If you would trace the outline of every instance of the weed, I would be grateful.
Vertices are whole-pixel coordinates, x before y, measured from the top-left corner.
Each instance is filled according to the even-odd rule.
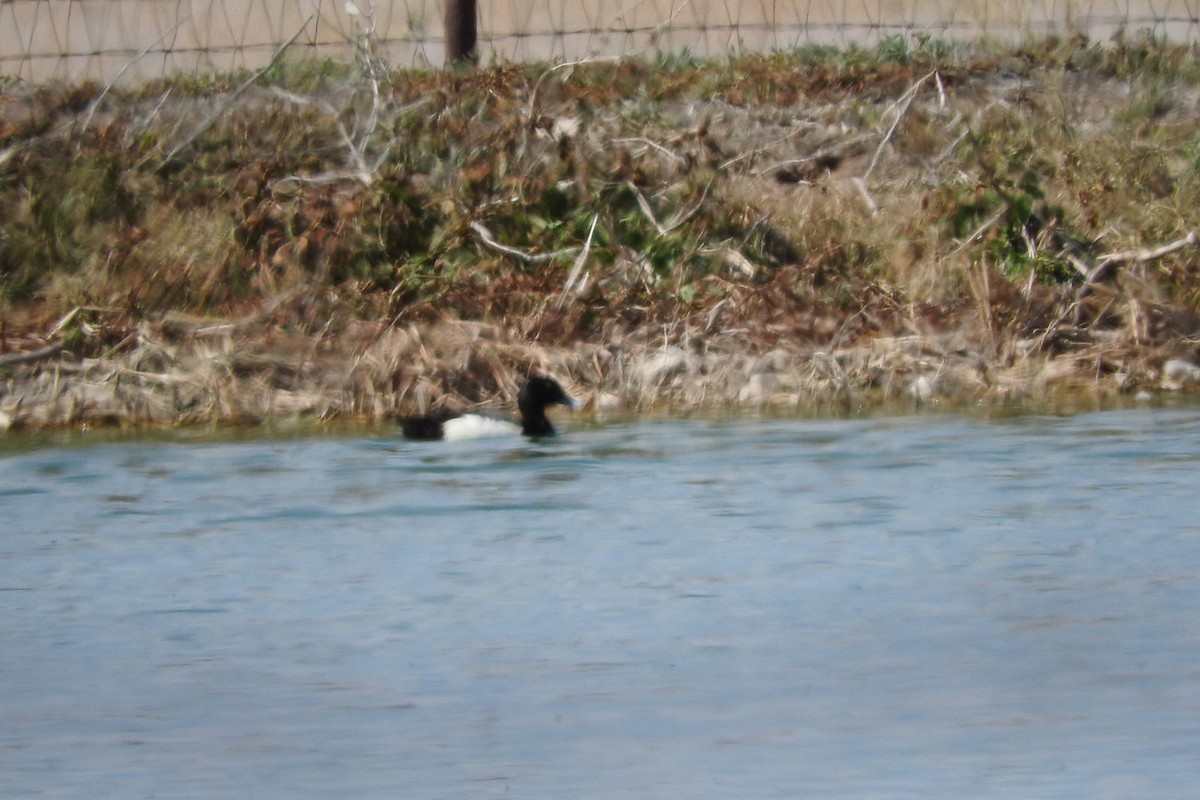
[[[956,189],[943,190],[942,196],[933,202],[951,237],[980,250],[1010,278],[1019,278],[1032,271],[1038,280],[1047,283],[1069,282],[1079,275],[1065,258],[1065,248],[1073,241],[1062,209],[1046,201],[1041,178],[1035,169],[1009,163],[997,170],[987,170],[979,183],[963,191]]]

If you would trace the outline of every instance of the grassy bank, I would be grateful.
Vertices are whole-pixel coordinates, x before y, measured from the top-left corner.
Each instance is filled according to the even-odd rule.
[[[1013,50],[896,37],[869,51],[812,49],[707,62],[688,59],[506,66],[467,72],[389,71],[365,50],[356,64],[280,63],[257,75],[173,79],[137,87],[0,84],[0,421],[12,425],[161,424],[302,415],[377,419],[442,402],[460,405],[500,402],[529,370],[553,371],[599,409],[649,406],[833,406],[890,400],[995,402],[1185,390],[1197,382],[1200,200],[1200,60],[1191,48],[1134,36],[1120,41],[1046,40]]]

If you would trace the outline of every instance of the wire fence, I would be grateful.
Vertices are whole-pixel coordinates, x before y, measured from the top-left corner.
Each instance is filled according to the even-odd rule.
[[[959,39],[1017,39],[1028,36],[1083,33],[1099,41],[1119,31],[1148,31],[1171,41],[1193,41],[1200,37],[1200,0],[798,0],[487,0],[480,4],[478,24],[480,61],[570,61],[593,57],[680,54],[708,57],[739,51],[765,51],[809,45],[869,45],[889,36],[916,34]],[[195,74],[265,66],[284,48],[298,57],[351,57],[359,37],[370,34],[391,66],[441,67],[445,53],[441,0],[49,0],[0,0],[0,76],[28,81],[92,79],[134,81],[175,73]]]

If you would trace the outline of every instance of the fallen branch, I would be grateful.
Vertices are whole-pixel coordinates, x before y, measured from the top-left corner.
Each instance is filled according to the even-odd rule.
[[[32,363],[53,358],[62,352],[63,348],[61,344],[52,344],[34,350],[0,355],[0,368]]]
[[[495,240],[488,229],[480,223],[471,221],[470,226],[484,245],[498,252],[528,264],[536,264],[545,263],[574,254],[579,251],[579,247],[572,247],[544,254],[531,254],[503,244]]]
[[[1182,238],[1155,248],[1114,252],[1099,257],[1094,267],[1090,268],[1077,257],[1067,256],[1068,262],[1084,277],[1084,282],[1074,296],[1077,303],[1090,294],[1097,285],[1112,280],[1115,276],[1117,270],[1122,264],[1135,263],[1145,263],[1156,260],[1190,246],[1200,243],[1200,238],[1194,230]]]
[[[1093,273],[1116,264],[1133,262],[1140,263],[1156,260],[1186,247],[1197,244],[1200,240],[1196,232],[1192,231],[1180,239],[1152,249],[1143,249],[1117,252],[1104,255],[1097,260],[1097,265]]]

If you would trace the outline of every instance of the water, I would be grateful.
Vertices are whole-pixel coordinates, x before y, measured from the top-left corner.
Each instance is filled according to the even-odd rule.
[[[1061,418],[1028,416],[998,421],[943,416],[864,420],[666,421],[574,428],[555,441],[414,445],[389,436],[227,442],[133,441],[41,449],[0,455],[0,797],[79,798],[792,798],[1195,798],[1200,787],[1200,535],[1196,482],[1200,460],[1200,412],[1144,409]]]

